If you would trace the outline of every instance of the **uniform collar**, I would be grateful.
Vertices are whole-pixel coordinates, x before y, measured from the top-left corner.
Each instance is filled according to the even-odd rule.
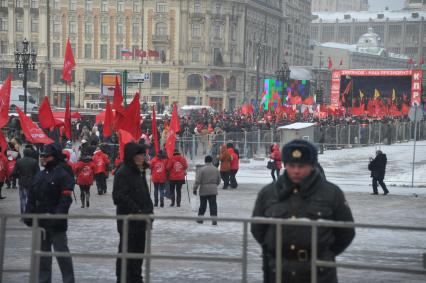
[[[304,199],[308,197],[314,193],[316,189],[317,185],[322,179],[321,175],[316,167],[311,173],[311,174],[304,179],[301,184],[294,184],[289,178],[286,171],[280,176],[275,184],[275,189],[278,199],[281,200],[287,198],[292,194],[299,194]]]

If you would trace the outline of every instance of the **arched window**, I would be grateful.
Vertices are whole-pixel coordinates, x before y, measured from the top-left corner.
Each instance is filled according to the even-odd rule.
[[[222,76],[220,75],[205,75],[204,77],[206,81],[206,90],[209,91],[223,91],[224,87],[224,80]]]
[[[167,25],[164,23],[157,23],[156,26],[156,30],[155,28],[156,33],[154,34],[161,36],[167,35]]]
[[[231,76],[227,81],[227,90],[230,91],[236,91],[236,78],[233,76]]]
[[[188,76],[187,81],[187,89],[201,89],[202,87],[202,79],[200,75],[196,74],[192,74]]]

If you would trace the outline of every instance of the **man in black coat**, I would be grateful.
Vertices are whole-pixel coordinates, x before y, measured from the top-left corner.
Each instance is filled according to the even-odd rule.
[[[62,149],[59,144],[50,144],[44,146],[42,153],[40,154],[41,162],[45,169],[36,174],[31,184],[30,188],[25,213],[49,214],[67,214],[72,201],[71,195],[75,184],[74,178],[66,171],[61,163],[63,158]],[[39,226],[45,229],[46,233],[41,242],[41,250],[49,252],[52,250],[52,245],[56,252],[69,252],[67,244],[67,219],[43,219],[39,221]],[[63,282],[71,283],[75,282],[73,268],[72,259],[68,257],[56,257],[62,274]],[[45,283],[51,282],[52,262],[52,257],[41,257],[40,262],[39,283]],[[28,226],[32,225],[31,219],[23,219]]]
[[[25,213],[25,207],[27,202],[27,198],[31,183],[34,177],[40,170],[38,159],[34,159],[34,150],[27,148],[25,148],[23,152],[25,156],[21,159],[17,160],[12,173],[12,176],[19,178],[19,189],[20,205],[21,213]]]
[[[145,170],[150,167],[145,160],[145,154],[146,150],[144,146],[132,142],[125,145],[124,152],[124,162],[118,168],[115,174],[113,186],[113,191],[112,195],[114,203],[117,208],[117,215],[140,214],[153,214],[153,204],[151,200],[145,175]],[[129,221],[128,245],[127,250],[131,253],[144,253],[145,249],[145,235],[146,225],[145,221]],[[127,282],[142,283],[142,259],[129,259],[127,262]],[[118,232],[120,236],[120,240],[118,249],[119,253],[122,251],[123,233],[123,228],[122,221],[117,221]],[[120,282],[121,272],[121,259],[117,259],[116,268],[117,282]]]
[[[317,167],[317,150],[314,145],[304,140],[295,140],[283,146],[282,157],[285,167],[284,174],[279,177],[277,182],[264,187],[258,195],[252,217],[282,218],[286,219],[307,218],[312,220],[353,221],[352,215],[343,193],[337,186],[325,180]],[[282,226],[282,282],[289,283],[310,282],[311,272],[310,262],[311,258],[311,228],[307,226]],[[355,235],[355,230],[351,228],[339,228],[326,227],[318,229],[318,259],[332,261],[349,246]],[[263,261],[264,283],[275,282],[276,272],[276,226],[265,224],[252,224],[251,231],[254,237],[262,247],[263,253]],[[337,283],[337,272],[335,268],[325,268],[319,267],[317,271],[318,283]]]
[[[368,168],[371,172],[373,191],[372,195],[378,195],[378,187],[377,183],[379,183],[383,190],[385,195],[389,194],[389,191],[386,186],[384,182],[387,160],[386,154],[379,150],[376,151],[376,156],[374,159],[370,158],[370,164],[369,162]]]

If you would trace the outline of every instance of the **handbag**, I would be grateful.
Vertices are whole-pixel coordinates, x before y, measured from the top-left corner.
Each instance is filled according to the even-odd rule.
[[[266,166],[267,168],[273,170],[271,169],[275,169],[276,165],[275,166],[275,162],[274,160],[270,160],[267,162],[267,166]]]

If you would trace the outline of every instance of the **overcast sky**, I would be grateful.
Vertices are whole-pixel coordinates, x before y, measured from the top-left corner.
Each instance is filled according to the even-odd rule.
[[[400,9],[404,7],[404,0],[369,0],[370,10],[374,11],[379,10],[384,10],[386,6],[389,7],[390,10],[395,10]]]

